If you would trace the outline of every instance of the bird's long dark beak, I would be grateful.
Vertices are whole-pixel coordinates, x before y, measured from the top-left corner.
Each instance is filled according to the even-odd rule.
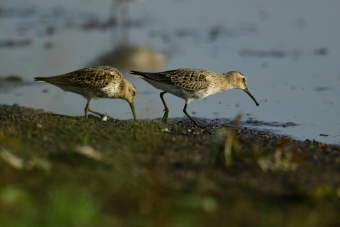
[[[129,103],[134,119],[134,122],[137,122],[136,113],[135,112],[134,103]]]
[[[253,99],[257,106],[259,106],[259,104],[255,98],[249,90],[250,89],[246,88],[243,90]]]

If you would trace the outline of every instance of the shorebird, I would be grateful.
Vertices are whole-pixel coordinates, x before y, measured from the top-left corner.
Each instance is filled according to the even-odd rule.
[[[167,93],[170,93],[185,100],[183,111],[188,118],[197,126],[199,126],[195,120],[187,113],[186,109],[188,104],[192,101],[202,99],[211,95],[231,89],[242,89],[252,98],[257,106],[259,105],[255,98],[249,90],[247,86],[247,79],[243,74],[237,71],[232,71],[224,73],[217,73],[206,70],[200,69],[183,68],[174,70],[153,73],[136,71],[132,71],[129,73],[143,79],[158,89],[162,90],[164,91],[159,94],[164,106],[164,115],[162,119],[162,123],[167,123],[167,121],[169,110],[164,100],[163,95]]]
[[[134,105],[134,100],[136,96],[137,92],[136,88],[132,83],[127,80],[123,78],[122,74],[115,68],[110,66],[99,66],[97,67],[93,67],[80,69],[75,71],[60,75],[56,76],[48,77],[36,77],[34,81],[41,81],[49,83],[58,87],[65,91],[70,92],[76,93],[82,96],[87,99],[85,110],[85,117],[88,118],[88,111],[98,115],[104,118],[105,115],[92,110],[89,107],[90,103],[94,100],[101,98],[123,99],[129,103],[135,121],[136,121],[136,117]]]

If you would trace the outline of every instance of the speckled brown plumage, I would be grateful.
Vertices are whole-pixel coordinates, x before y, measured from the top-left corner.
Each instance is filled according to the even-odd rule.
[[[56,76],[48,77],[36,77],[34,81],[44,81],[59,87],[65,91],[73,92],[81,95],[87,99],[88,101],[85,108],[85,117],[89,116],[88,115],[88,111],[102,116],[104,115],[94,111],[89,108],[89,104],[94,100],[101,98],[117,98],[126,100],[130,105],[135,121],[136,119],[135,114],[134,107],[133,103],[137,92],[135,87],[132,83],[127,80],[123,78],[122,74],[116,69],[110,66],[99,66],[97,67],[93,67],[80,69],[75,71],[60,75]]]
[[[173,70],[155,73],[145,73],[136,71],[132,71],[132,74],[136,75],[140,75],[141,74],[147,78],[157,81],[161,83],[167,84],[175,86],[179,88],[182,88],[188,91],[198,91],[207,88],[209,85],[209,81],[207,80],[207,76],[212,72],[210,72],[206,70],[194,69],[181,69],[177,70]]]
[[[132,71],[129,73],[143,79],[155,87],[164,91],[160,95],[165,108],[165,112],[162,121],[166,124],[169,111],[163,97],[164,94],[168,92],[185,100],[186,102],[183,111],[194,124],[198,125],[186,111],[186,108],[189,103],[194,100],[198,100],[217,93],[236,88],[244,90],[254,101],[258,105],[258,103],[247,87],[246,78],[243,74],[237,71],[232,71],[225,73],[217,73],[202,69],[181,68],[183,69],[172,70],[161,72],[156,72],[152,73],[148,72]]]
[[[108,66],[98,66],[100,67],[95,67],[80,69],[75,71],[60,75],[49,77],[36,77],[34,81],[44,81],[53,84],[57,86],[60,85],[72,87],[78,87],[94,91],[98,90],[107,86],[111,83],[119,83],[122,81],[123,77],[120,72],[116,69],[112,67]]]

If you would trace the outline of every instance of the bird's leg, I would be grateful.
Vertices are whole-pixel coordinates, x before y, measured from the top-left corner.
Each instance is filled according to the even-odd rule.
[[[162,120],[162,123],[166,124],[167,122],[169,110],[167,106],[163,97],[163,95],[167,93],[168,92],[161,92],[160,95],[160,97],[164,106],[165,109],[164,110],[163,109],[164,113]]]
[[[98,112],[91,110],[88,106],[88,111],[89,111],[100,116],[102,119],[105,115],[106,114],[102,114]]]
[[[198,123],[188,114],[186,110],[187,106],[187,103],[186,103],[183,109],[183,111],[186,115],[195,125],[199,127]]]
[[[88,110],[90,102],[91,101],[88,101],[84,110],[85,112],[85,118],[88,118]]]
[[[97,112],[90,109],[89,106],[92,101],[92,99],[90,99],[89,101],[88,99],[85,109],[85,117],[88,118],[88,111],[89,111],[100,116],[100,117],[104,117],[106,115]]]

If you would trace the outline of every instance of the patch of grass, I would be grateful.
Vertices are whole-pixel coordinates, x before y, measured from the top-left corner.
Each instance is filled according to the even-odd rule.
[[[43,202],[33,199],[35,196],[30,193],[26,190],[12,187],[3,188],[0,193],[0,202],[2,210],[0,217],[2,226],[85,226],[96,226],[105,224],[105,218],[101,212],[100,207],[97,200],[90,195],[86,190],[69,185],[64,187],[60,186],[53,188],[48,192],[45,193],[46,197],[42,200]]]
[[[190,125],[181,124],[168,126],[168,131],[164,133],[160,124],[152,122],[140,122],[135,125],[130,121],[109,120],[105,123],[95,118],[71,117],[48,114],[20,114],[24,109],[17,106],[0,108],[0,140],[1,146],[23,160],[44,160],[51,164],[50,172],[39,168],[17,169],[0,158],[0,226],[177,226],[335,226],[339,224],[338,211],[340,207],[340,179],[338,171],[339,148],[299,142],[291,140],[260,137],[245,137],[235,125],[233,131],[217,131],[214,135],[201,134]],[[275,162],[275,155],[278,161],[299,162],[299,168],[293,171],[263,171],[256,162],[260,158],[267,158]],[[195,132],[190,134],[189,129]]]
[[[100,206],[95,198],[85,190],[81,188],[74,188],[70,185],[63,187],[58,187],[52,188],[48,194],[48,205],[46,208],[43,220],[47,226],[97,226],[103,224],[101,220],[103,219],[102,214],[100,210]]]

